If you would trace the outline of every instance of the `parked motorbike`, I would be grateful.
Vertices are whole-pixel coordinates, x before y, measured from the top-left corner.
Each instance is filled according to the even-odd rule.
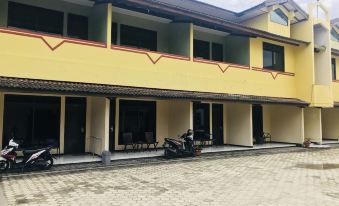
[[[195,148],[193,138],[193,132],[192,130],[188,130],[188,132],[184,134],[179,138],[183,140],[178,140],[171,138],[165,138],[164,148],[165,150],[164,154],[166,158],[183,157],[194,157],[196,153],[195,152]]]
[[[8,145],[1,151],[0,156],[0,172],[2,172],[12,168],[21,168],[23,172],[24,168],[33,167],[37,167],[41,169],[50,169],[53,165],[53,160],[52,156],[50,152],[52,148],[52,147],[48,146],[50,147],[41,148],[33,150],[22,150],[23,154],[23,159],[21,162],[17,161],[17,151],[19,147],[19,143],[18,143],[13,139],[11,139]]]

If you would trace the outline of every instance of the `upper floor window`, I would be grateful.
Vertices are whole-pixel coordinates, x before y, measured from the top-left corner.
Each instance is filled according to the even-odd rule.
[[[332,58],[332,63],[331,61],[332,65],[332,79],[335,80],[336,80],[336,59],[334,58]]]
[[[68,18],[67,31],[69,37],[83,39],[87,40],[88,38],[88,17],[84,16],[77,15],[73,14],[68,14]]]
[[[279,71],[283,71],[285,70],[284,56],[284,47],[271,44],[267,43],[263,43],[263,67],[267,69],[270,69]]]
[[[62,35],[63,33],[63,21],[64,17],[63,12],[56,11],[27,5],[13,2],[9,2],[8,7],[8,27],[14,27],[36,31]]]
[[[155,31],[139,28],[126,25],[121,25],[120,30],[121,28],[120,35],[121,41],[121,45],[130,46],[138,48],[145,49],[152,51],[157,51],[157,32]]]
[[[331,30],[331,36],[332,40],[337,41],[339,41],[339,35],[333,27]]]
[[[271,13],[270,18],[271,16],[271,21],[285,26],[288,26],[289,19],[288,18],[285,14],[281,9],[277,9],[272,12]]]
[[[111,42],[112,44],[117,45],[118,43],[118,24],[114,22],[112,23],[111,34]]]
[[[210,58],[210,46],[209,42],[200,40],[194,39],[194,58],[200,58],[209,60]]]
[[[218,43],[211,43],[207,41],[199,40],[195,39],[194,42],[194,58],[200,58],[210,60],[223,62],[223,45]]]

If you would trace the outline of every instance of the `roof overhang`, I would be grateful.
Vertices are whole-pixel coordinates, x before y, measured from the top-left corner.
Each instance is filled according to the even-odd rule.
[[[332,55],[339,56],[339,50],[335,49],[332,48],[331,51]]]
[[[78,95],[110,97],[139,98],[168,99],[178,100],[201,101],[232,102],[237,102],[255,104],[278,104],[300,106],[308,106],[308,103],[298,99],[288,98],[257,96],[236,94],[218,93],[176,90],[132,87],[111,85],[97,84],[73,82],[29,79],[22,78],[0,77],[0,91],[13,92],[40,93],[44,93],[68,95]]]
[[[175,22],[191,22],[196,25],[206,27],[212,29],[218,30],[229,33],[235,35],[240,35],[252,37],[259,37],[292,45],[297,46],[304,45],[310,44],[307,42],[278,35],[256,29],[251,28],[214,16],[203,13],[199,13],[198,11],[176,6],[172,4],[167,3],[163,1],[155,0],[96,0],[96,3],[112,3],[115,7],[125,8],[153,15],[159,16],[164,18],[168,18]]]

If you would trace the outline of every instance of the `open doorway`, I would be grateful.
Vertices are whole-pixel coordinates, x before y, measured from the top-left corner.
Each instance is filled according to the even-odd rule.
[[[263,134],[263,107],[260,105],[252,105],[252,119],[253,133],[253,137],[255,141],[256,144],[262,144],[264,143]]]
[[[212,132],[213,138],[214,140],[213,145],[223,145],[224,143],[224,135],[223,123],[224,125],[223,116],[223,105],[221,104],[213,104],[212,107]]]

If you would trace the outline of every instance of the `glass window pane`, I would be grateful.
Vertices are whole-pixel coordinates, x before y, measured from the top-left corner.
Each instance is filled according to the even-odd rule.
[[[334,58],[332,58],[332,79],[335,80],[336,80],[336,59]]]
[[[212,60],[214,61],[218,61],[222,62],[223,60],[223,46],[222,44],[214,43],[212,45]]]
[[[113,22],[112,25],[111,39],[111,43],[115,45],[117,45],[117,40],[118,28],[118,24]]]
[[[285,26],[288,26],[288,18],[283,12],[281,9],[277,9],[272,12],[271,13],[271,21]]]
[[[73,14],[68,14],[68,21],[67,30],[68,36],[75,38],[77,38],[87,40],[88,38],[88,17],[84,16],[77,15]]]
[[[194,58],[201,58],[209,60],[210,58],[210,43],[205,41],[195,39],[194,42]]]
[[[124,45],[139,48],[148,50],[153,51],[157,51],[157,32],[140,28],[125,25],[121,25],[121,45]]]
[[[271,69],[279,71],[283,71],[285,70],[284,47],[267,43],[264,43],[263,46],[263,67],[269,69]]]

